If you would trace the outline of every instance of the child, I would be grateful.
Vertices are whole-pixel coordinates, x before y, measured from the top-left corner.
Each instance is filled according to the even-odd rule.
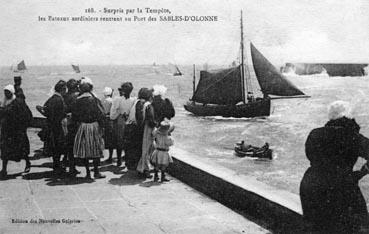
[[[169,151],[169,147],[173,145],[173,140],[170,136],[170,133],[174,130],[174,126],[170,124],[170,122],[166,119],[161,122],[159,127],[153,131],[154,141],[154,147],[155,149],[151,156],[151,162],[155,168],[154,181],[159,181],[158,175],[159,169],[161,172],[161,182],[169,181],[165,176],[165,172],[170,163],[174,162],[168,152]]]

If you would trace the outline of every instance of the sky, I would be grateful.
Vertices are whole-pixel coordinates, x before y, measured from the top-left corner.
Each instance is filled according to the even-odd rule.
[[[24,59],[27,65],[70,65],[71,63],[84,65],[147,64],[163,64],[171,63],[180,64],[229,64],[239,57],[240,37],[240,11],[243,10],[244,35],[246,48],[246,56],[250,58],[248,45],[250,41],[274,64],[281,64],[287,62],[369,62],[369,1],[362,0],[324,0],[320,1],[304,0],[233,0],[149,0],[107,0],[103,1],[93,0],[11,0],[0,0],[2,7],[2,14],[0,14],[0,65],[10,66]],[[38,16],[78,16],[109,17],[114,15],[97,12],[92,14],[83,12],[92,7],[96,11],[111,8],[133,9],[149,7],[155,9],[165,8],[171,11],[171,16],[217,16],[219,21],[213,22],[45,22],[38,22]],[[115,14],[116,17],[129,17],[124,14]]]

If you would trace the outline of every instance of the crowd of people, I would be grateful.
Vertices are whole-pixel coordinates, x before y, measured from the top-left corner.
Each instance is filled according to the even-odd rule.
[[[113,152],[116,151],[117,159],[116,166],[125,167],[129,170],[136,170],[141,177],[152,178],[151,172],[154,172],[154,180],[159,181],[158,173],[161,172],[161,182],[168,181],[165,175],[166,170],[172,159],[168,152],[170,146],[174,144],[171,136],[174,126],[169,120],[175,116],[175,111],[172,103],[168,98],[164,98],[167,88],[162,85],[156,85],[151,88],[141,88],[138,93],[138,97],[131,97],[131,93],[134,87],[131,82],[125,82],[118,88],[119,96],[113,97],[113,88],[107,87],[103,90],[104,98],[99,100],[93,91],[93,81],[89,78],[83,77],[79,80],[71,79],[67,81],[61,80],[55,84],[52,96],[42,105],[35,108],[46,117],[47,123],[38,136],[44,141],[44,154],[51,157],[53,161],[53,172],[55,176],[61,176],[67,174],[74,177],[81,172],[76,169],[76,160],[84,165],[86,169],[86,178],[91,179],[90,164],[92,160],[94,179],[105,178],[99,169],[101,160],[104,156],[103,152],[106,148],[109,153],[106,163],[113,164]],[[7,176],[7,162],[11,160],[15,161],[26,160],[25,173],[30,172],[31,164],[29,158],[30,146],[27,134],[27,130],[32,120],[32,113],[26,103],[25,96],[21,87],[21,77],[14,77],[15,84],[5,86],[4,91],[4,100],[1,104],[0,112],[1,124],[1,136],[0,141],[2,165],[1,176]],[[123,166],[123,153],[125,165]]]

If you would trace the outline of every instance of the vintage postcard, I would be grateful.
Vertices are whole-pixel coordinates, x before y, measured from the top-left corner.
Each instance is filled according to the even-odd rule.
[[[0,100],[0,151],[0,233],[280,233],[301,233],[314,231],[342,233],[367,232],[368,226],[369,179],[365,176],[369,171],[366,161],[369,156],[369,14],[369,2],[364,0],[347,1],[267,0],[185,0],[124,0],[87,1],[16,0],[2,2],[0,45],[0,86],[3,91]]]

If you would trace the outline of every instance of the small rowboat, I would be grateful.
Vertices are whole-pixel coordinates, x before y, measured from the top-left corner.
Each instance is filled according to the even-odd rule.
[[[260,158],[273,159],[272,155],[272,151],[273,150],[269,149],[269,144],[267,143],[265,143],[265,145],[261,147],[257,147],[250,145],[246,145],[243,140],[239,143],[236,143],[234,148],[236,156],[241,157],[247,157]]]

